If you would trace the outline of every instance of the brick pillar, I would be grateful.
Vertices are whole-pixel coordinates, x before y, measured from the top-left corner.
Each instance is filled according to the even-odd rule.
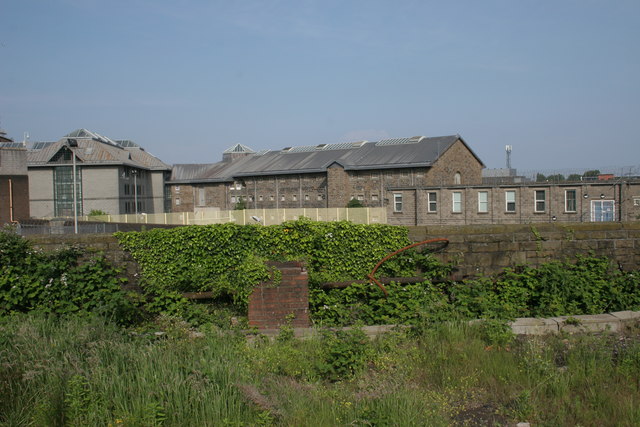
[[[268,266],[277,268],[281,273],[281,282],[275,286],[270,282],[262,283],[256,286],[249,298],[248,315],[249,325],[258,327],[260,329],[274,329],[287,324],[287,316],[293,314],[294,318],[289,323],[294,327],[306,327],[310,326],[309,313],[309,297],[307,272],[302,262],[267,262]]]

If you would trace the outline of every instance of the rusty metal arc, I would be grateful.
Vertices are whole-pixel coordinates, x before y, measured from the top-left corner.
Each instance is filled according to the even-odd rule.
[[[367,278],[371,280],[374,283],[382,290],[386,297],[389,295],[386,289],[374,276],[375,273],[383,263],[400,253],[412,248],[432,243],[444,242],[445,246],[449,244],[449,240],[445,238],[434,238],[412,244],[402,248],[389,254],[379,261],[373,269],[368,275],[367,273]]]

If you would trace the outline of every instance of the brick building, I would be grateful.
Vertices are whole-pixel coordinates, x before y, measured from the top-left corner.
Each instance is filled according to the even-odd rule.
[[[240,205],[250,209],[315,208],[345,207],[351,199],[357,199],[364,207],[387,207],[389,223],[412,225],[418,221],[419,188],[456,185],[480,185],[482,181],[481,171],[484,165],[459,135],[452,136],[399,138],[370,142],[366,141],[312,146],[287,147],[281,150],[256,152],[245,146],[238,144],[224,152],[222,161],[210,164],[190,164],[174,165],[171,179],[166,183],[171,187],[172,212],[191,212],[210,209],[230,210]]]
[[[0,226],[9,223],[11,223],[30,218],[29,203],[29,184],[27,169],[27,151],[23,144],[14,142],[6,136],[5,132],[0,129]]]

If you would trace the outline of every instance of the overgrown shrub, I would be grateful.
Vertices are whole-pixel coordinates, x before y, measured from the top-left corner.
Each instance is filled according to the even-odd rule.
[[[121,287],[125,279],[119,278],[119,270],[114,267],[101,256],[96,256],[80,262],[83,255],[77,248],[70,247],[49,253],[34,249],[30,243],[9,229],[5,229],[0,234],[0,316],[13,312],[24,312],[35,310],[56,314],[94,313],[110,317],[119,322],[130,322],[135,316],[134,304],[127,298]]]
[[[264,264],[266,260],[305,260],[311,286],[315,287],[324,282],[354,279],[364,279],[379,260],[390,252],[410,244],[406,228],[383,225],[360,225],[347,222],[312,222],[308,218],[272,226],[224,224],[182,227],[169,230],[156,229],[144,232],[115,233],[121,246],[131,253],[142,269],[142,285],[146,291],[161,295],[166,292],[211,291],[215,297],[230,297],[239,306],[245,305],[248,296],[256,284],[269,279],[270,275]],[[416,258],[415,252],[403,254],[384,264],[379,274],[389,276],[413,275],[420,260]]]

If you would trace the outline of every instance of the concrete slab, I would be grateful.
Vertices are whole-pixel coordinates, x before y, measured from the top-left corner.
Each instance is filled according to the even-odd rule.
[[[613,316],[619,319],[621,322],[626,323],[632,323],[638,321],[640,321],[640,312],[634,311],[618,311],[620,312],[615,312],[609,313]]]
[[[542,318],[517,318],[516,320],[510,323],[511,328],[514,334],[519,335],[542,335],[552,333],[557,333],[559,330],[559,326],[558,322],[552,319]]]
[[[599,314],[595,315],[586,315],[564,316],[551,318],[558,323],[560,331],[571,333],[588,332],[618,332],[622,329],[620,319],[617,318],[610,314]]]

